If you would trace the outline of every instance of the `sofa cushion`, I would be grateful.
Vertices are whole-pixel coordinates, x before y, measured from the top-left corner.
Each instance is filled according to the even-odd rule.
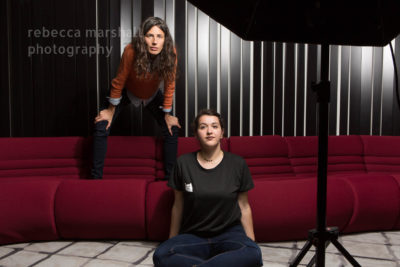
[[[400,174],[400,136],[360,136],[363,142],[364,148],[364,158],[367,170],[370,173],[381,173],[396,174]]]
[[[390,175],[394,178],[398,184],[399,188],[400,188],[400,174],[392,174],[394,175]],[[396,224],[394,228],[394,230],[399,230],[400,228],[400,211],[399,214]]]
[[[316,179],[308,178],[298,178],[300,179],[278,180],[256,180],[254,189],[249,192],[249,200],[252,210],[255,234],[257,241],[265,242],[270,241],[277,241],[305,239],[308,234],[308,230],[315,228],[316,224]],[[353,193],[347,182],[341,179],[331,179],[328,181],[327,202],[327,226],[336,226],[343,230],[351,218],[353,209]]]
[[[68,239],[143,239],[146,237],[145,232],[145,196],[147,181],[138,179],[123,179],[119,180],[66,180],[61,183],[55,199],[55,211],[57,228],[61,237]]]
[[[155,156],[156,150],[155,139],[154,137],[136,136],[110,136],[108,139],[108,147],[105,161],[103,177],[105,179],[115,179],[130,178],[151,180],[155,180],[155,163],[156,165]]]
[[[35,241],[46,241],[59,239],[54,218],[54,201],[56,192],[60,182],[59,180],[40,179],[40,180],[25,178],[17,179],[11,178],[7,179],[0,179],[0,244]]]
[[[288,156],[287,144],[283,138],[279,136],[244,136],[240,137],[236,136],[232,136],[230,139],[230,148],[232,153],[242,156],[246,160],[253,178],[253,179],[272,178],[285,176],[286,177],[290,176],[294,177],[294,173],[289,161]]]
[[[166,185],[166,181],[150,182],[147,189],[146,200],[146,226],[149,240],[162,241],[168,239],[169,234],[169,230],[171,215],[171,209],[173,204],[174,198],[174,191]]]
[[[353,215],[348,226],[345,230],[346,233],[355,232],[379,230],[392,230],[396,225],[400,211],[400,190],[397,181],[391,176],[382,174],[378,175],[371,175],[366,174],[362,175],[352,175],[346,178],[354,193],[355,198]]]
[[[0,138],[0,178],[7,177],[22,177],[45,176],[49,178],[80,178],[85,177],[88,172],[87,165],[88,154],[89,149],[88,142],[82,137],[25,137],[23,138]]]
[[[184,154],[189,153],[196,151],[200,149],[200,146],[198,140],[194,137],[179,137],[178,139],[177,156],[178,157]],[[157,168],[156,166],[157,171],[156,178],[161,179],[165,177],[164,173],[163,156],[163,141],[160,137],[157,142]],[[221,141],[221,146],[222,150],[229,151],[229,139],[225,138],[224,137]]]
[[[328,174],[331,175],[345,173],[352,173],[357,174],[362,173],[366,173],[363,157],[363,145],[359,136],[329,136],[328,143]],[[306,137],[286,137],[289,151],[288,154],[296,176],[301,176],[305,177],[317,175],[318,155],[318,137],[314,136],[308,136]]]

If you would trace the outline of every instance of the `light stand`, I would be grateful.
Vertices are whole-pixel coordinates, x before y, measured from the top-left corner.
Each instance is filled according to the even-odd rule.
[[[338,228],[326,228],[328,135],[329,101],[330,88],[329,77],[329,44],[343,45],[384,46],[400,34],[400,28],[398,17],[400,10],[400,0],[365,0],[361,2],[354,0],[313,0],[307,1],[285,0],[187,0],[201,10],[236,34],[244,40],[276,41],[281,42],[322,44],[321,69],[321,82],[312,87],[317,94],[318,112],[318,159],[317,222],[316,229],[309,231],[308,241],[290,266],[297,266],[312,245],[316,245],[316,255],[308,266],[314,265],[315,260],[318,267],[325,266],[325,249],[332,242],[353,266],[360,266],[338,241]]]
[[[362,267],[338,241],[339,232],[337,227],[333,227],[327,228],[326,223],[327,191],[328,139],[328,130],[330,91],[329,72],[329,44],[322,44],[321,51],[321,79],[320,83],[311,85],[313,90],[317,95],[318,113],[318,166],[317,189],[317,218],[316,229],[309,230],[308,240],[294,260],[290,264],[289,266],[293,267],[298,265],[313,244],[316,248],[316,254],[307,266],[312,266],[315,262],[316,258],[316,266],[321,267],[325,266],[325,251],[327,246],[331,243],[338,249],[353,266]]]

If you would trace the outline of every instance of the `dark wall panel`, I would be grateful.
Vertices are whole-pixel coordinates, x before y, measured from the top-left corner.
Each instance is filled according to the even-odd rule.
[[[63,132],[67,135],[75,135],[76,127],[76,122],[72,125],[62,123],[67,121],[71,122],[73,118],[77,118],[78,114],[75,109],[72,108],[71,104],[77,101],[80,96],[76,88],[77,82],[76,56],[74,57],[70,57],[63,55],[55,56],[55,88],[60,89],[60,93],[55,94],[55,103],[58,108],[55,115],[56,134],[61,136]],[[54,24],[56,29],[75,29],[77,17],[76,8],[77,1],[66,2],[62,1],[55,1],[55,10],[56,10],[54,18],[55,20]],[[70,47],[76,46],[76,38],[56,38],[53,43],[59,47],[65,46]],[[67,112],[61,112],[63,111],[69,111]]]
[[[275,84],[274,91],[275,95],[274,100],[274,108],[275,112],[274,117],[274,134],[278,135],[282,135],[282,126],[283,114],[282,110],[283,106],[282,107],[283,101],[283,47],[283,43],[276,43],[275,48],[275,58],[274,74]]]
[[[264,58],[263,62],[264,66],[263,71],[263,114],[263,135],[269,135],[274,134],[273,129],[274,129],[273,125],[274,99],[274,90],[273,86],[274,68],[274,56],[273,43],[269,42],[264,42]]]
[[[342,46],[342,55],[341,62],[342,60],[341,75],[341,85],[340,108],[340,135],[347,135],[348,126],[348,112],[349,108],[348,103],[349,93],[348,95],[349,90],[349,86],[350,72],[351,48],[347,46]]]
[[[317,69],[317,45],[308,45],[307,69],[307,96],[306,119],[306,136],[312,136],[317,135],[317,120],[316,107],[317,109],[316,102],[316,94],[312,90],[312,83],[318,82]]]
[[[376,47],[373,52],[374,68],[374,74],[373,80],[374,78],[373,88],[371,96],[373,98],[372,105],[372,135],[380,135],[381,129],[381,116],[382,82],[382,75],[383,57],[383,49],[380,47]]]
[[[10,54],[13,63],[11,67],[13,90],[11,109],[13,115],[12,124],[13,136],[51,136],[74,135],[87,135],[90,127],[89,119],[90,111],[93,107],[89,100],[93,94],[96,82],[95,53],[92,49],[96,49],[95,41],[88,37],[86,30],[95,27],[95,13],[89,11],[95,10],[94,1],[79,2],[73,1],[68,3],[56,2],[48,0],[19,2],[12,1],[11,15],[13,24],[11,34],[12,50]]]
[[[306,94],[305,90],[307,89],[307,85],[305,85],[305,45],[303,44],[298,44],[297,77],[297,108],[296,115],[297,113],[296,120],[296,136],[300,136],[304,135],[304,123],[303,123],[305,118],[304,113],[304,111],[306,107],[304,104],[304,99],[305,101]]]
[[[210,103],[210,108],[217,110],[218,106],[218,77],[217,79],[218,73],[218,53],[219,55],[218,46],[218,25],[214,20],[210,19],[209,44],[209,75],[210,89],[209,93]]]
[[[248,136],[249,134],[250,112],[250,90],[252,90],[250,87],[250,41],[243,41],[242,44],[242,90],[241,109],[242,116],[241,131],[241,135]]]
[[[360,119],[361,111],[360,113],[361,107],[361,57],[362,53],[360,48],[356,47],[352,47],[351,56],[351,72],[350,95],[350,120],[349,122],[351,126],[349,129],[349,134],[360,134]]]
[[[229,74],[230,68],[229,69],[230,61],[230,45],[231,35],[229,31],[225,28],[221,26],[221,83],[221,93],[220,91],[221,99],[221,105],[220,112],[223,119],[226,123],[226,128],[225,135],[228,135],[230,131],[229,128],[232,125],[228,125],[228,101],[230,101],[229,97],[230,83],[228,79],[230,78],[230,72]]]
[[[11,135],[10,128],[10,109],[9,96],[10,98],[9,90],[10,86],[9,82],[9,67],[8,52],[9,48],[8,44],[9,40],[9,34],[8,27],[10,27],[9,23],[11,22],[11,15],[9,11],[8,13],[8,8],[12,1],[8,0],[6,1],[1,1],[0,6],[0,47],[3,47],[0,50],[0,115],[0,137],[6,137]]]
[[[31,1],[26,1],[22,2],[18,1],[11,1],[11,15],[12,19],[11,28],[11,44],[12,48],[11,53],[11,58],[12,62],[11,69],[11,81],[13,88],[11,97],[12,99],[11,108],[12,118],[11,125],[13,133],[13,136],[34,136],[35,129],[34,120],[34,96],[32,86],[31,60],[27,57],[27,48],[29,44],[27,33],[30,27],[31,9]]]
[[[104,37],[100,37],[100,33],[108,32],[103,27],[101,32],[100,30],[100,20],[98,17],[98,39],[99,45],[96,44],[96,38],[87,35],[77,40],[82,46],[95,47],[97,46],[99,50],[99,54],[97,56],[87,57],[83,55],[79,55],[77,58],[77,77],[78,83],[77,87],[80,92],[86,92],[85,97],[80,97],[78,102],[80,107],[80,113],[85,115],[86,120],[82,120],[80,128],[85,129],[86,131],[85,135],[91,135],[93,127],[94,118],[97,114],[97,108],[98,104],[97,99],[97,91],[101,87],[100,61],[102,59],[108,60],[112,53],[112,48],[107,41],[110,37],[110,34],[106,34]],[[84,8],[77,7],[79,11],[78,18],[84,18],[84,21],[80,23],[79,27],[82,31],[87,30],[96,29],[96,13],[91,12],[96,6],[96,1],[87,1],[83,2],[77,2],[84,6]],[[98,2],[98,13],[100,13],[100,4],[104,5],[103,0]],[[110,84],[107,73],[104,78],[107,84]]]
[[[230,106],[230,114],[231,118],[229,126],[230,130],[231,135],[236,136],[240,136],[240,120],[241,112],[240,108],[241,102],[240,96],[241,84],[241,40],[235,34],[231,34],[230,43],[230,99],[228,99]]]
[[[373,99],[372,104],[372,135],[381,135],[381,108],[382,100],[381,102],[382,88],[382,78],[383,56],[383,48],[378,48],[374,48],[373,54],[374,68],[374,79],[372,95]]]
[[[190,123],[195,117],[197,113],[197,98],[196,93],[197,89],[196,78],[197,58],[196,43],[197,39],[196,14],[196,10],[194,6],[188,3],[187,8],[187,48],[188,50],[186,55],[187,57],[187,85],[187,96],[186,103],[188,112],[186,115]],[[190,135],[193,134],[189,130]]]
[[[371,96],[372,88],[372,54],[373,48],[362,48],[361,63],[361,76],[360,107],[360,121],[359,119],[360,134],[370,134],[371,118],[371,111],[372,105],[371,107],[372,94]]]
[[[91,112],[92,121],[97,114],[98,109],[102,109],[108,107],[108,101],[106,101],[106,98],[109,94],[111,82],[111,58],[114,58],[119,55],[119,46],[117,50],[116,44],[112,44],[112,39],[119,39],[119,36],[111,37],[113,36],[105,36],[98,40],[99,42],[99,46],[105,47],[111,49],[111,54],[106,56],[102,55],[99,56],[99,61],[96,67],[99,71],[98,77],[99,81],[99,88],[96,88],[95,96],[91,93],[90,101],[95,101],[96,105],[94,111]],[[98,3],[98,28],[99,32],[104,32],[107,30],[116,30],[115,28],[111,28],[110,24],[112,16],[111,16],[110,12],[112,1],[106,0],[99,0]],[[116,48],[118,55],[115,55],[116,51]]]
[[[142,16],[142,20],[145,20],[146,18],[154,15],[154,1],[142,0],[141,5]]]
[[[285,92],[284,99],[285,97],[284,108],[284,136],[291,136],[295,135],[294,130],[294,124],[295,118],[294,119],[295,96],[295,75],[294,71],[295,61],[295,57],[294,44],[287,44],[286,47],[285,74],[285,89],[284,87]]]
[[[198,110],[202,109],[207,108],[208,104],[208,77],[209,55],[209,21],[208,17],[202,12],[198,10],[197,31],[197,38],[196,42],[198,47],[197,52],[197,89],[198,87],[197,96],[197,100]]]
[[[330,82],[331,80],[330,86],[331,86],[330,90],[329,121],[329,134],[332,135],[336,135],[337,113],[338,89],[337,91],[338,81],[338,56],[339,50],[338,46],[334,45],[335,46],[331,46],[330,53]]]
[[[261,53],[261,42],[257,41],[258,42],[254,42],[254,48],[253,75],[252,80],[253,78],[253,98],[252,100],[253,106],[248,107],[253,111],[253,135],[261,135],[260,131],[261,129],[261,97],[262,93],[261,82],[261,66],[262,62]]]
[[[185,83],[185,69],[186,65],[185,58],[186,52],[185,48],[186,32],[181,27],[179,31],[177,26],[176,26],[175,33],[175,42],[178,55],[178,67],[177,71],[178,75],[178,79],[176,80],[175,99],[176,100],[174,104],[175,105],[176,115],[179,119],[182,127],[179,133],[184,136],[186,129],[190,131],[185,123],[185,104],[186,100]],[[185,7],[185,0],[176,0],[175,5],[175,12],[176,16],[175,19],[175,25],[185,25],[186,24]]]
[[[53,46],[61,47],[55,43],[55,38],[46,36],[46,32],[55,29],[58,33],[61,29],[55,28],[55,16],[53,13],[55,6],[53,1],[45,0],[43,1],[32,1],[32,7],[31,11],[32,17],[30,23],[30,29],[40,32],[38,37],[28,34],[29,42],[30,47],[36,50],[29,58],[32,65],[32,88],[35,92],[35,103],[37,104],[34,109],[35,123],[35,132],[32,136],[50,136],[56,134],[57,122],[56,124],[57,106],[56,97],[57,93],[55,89],[57,80],[56,71],[57,58],[62,56],[57,55],[53,52],[47,53],[40,51],[40,48],[44,49]],[[68,28],[63,30],[71,30],[72,33],[76,31],[72,28]],[[62,108],[58,111],[62,113]],[[62,89],[59,93],[62,94]]]

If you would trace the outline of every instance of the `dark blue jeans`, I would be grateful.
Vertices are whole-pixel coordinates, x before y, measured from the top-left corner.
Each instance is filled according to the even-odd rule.
[[[221,267],[225,266],[234,267],[253,267],[262,266],[262,256],[261,251],[257,244],[246,236],[242,225],[237,225],[228,229],[223,233],[211,238],[204,238],[191,234],[181,234],[165,241],[157,248],[153,256],[153,261],[156,267],[190,267],[194,266],[209,267]]]
[[[164,97],[162,92],[159,90],[156,96],[146,107],[151,113],[161,128],[164,139],[164,163],[165,179],[168,179],[176,160],[178,137],[178,127],[172,127],[173,136],[169,132],[164,118],[165,114],[162,109]],[[120,104],[116,106],[115,112],[112,121],[111,125],[106,131],[107,121],[101,121],[95,124],[95,127],[93,137],[93,160],[91,172],[91,179],[101,179],[103,175],[104,162],[107,150],[107,137],[108,137],[113,123],[124,107],[130,104],[130,101],[124,89]]]

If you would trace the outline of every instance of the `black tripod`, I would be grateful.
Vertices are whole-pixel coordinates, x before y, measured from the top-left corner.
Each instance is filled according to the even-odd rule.
[[[328,129],[329,109],[330,93],[329,70],[329,44],[322,44],[321,55],[321,81],[317,84],[313,84],[312,89],[317,94],[318,112],[318,164],[317,197],[317,223],[316,228],[309,231],[308,239],[306,243],[299,253],[289,266],[293,267],[298,265],[312,245],[316,246],[316,253],[308,265],[311,266],[316,262],[316,267],[321,267],[325,266],[325,251],[327,246],[331,243],[338,249],[353,266],[362,267],[338,241],[339,232],[337,227],[326,228],[327,186],[327,175],[328,141]]]

